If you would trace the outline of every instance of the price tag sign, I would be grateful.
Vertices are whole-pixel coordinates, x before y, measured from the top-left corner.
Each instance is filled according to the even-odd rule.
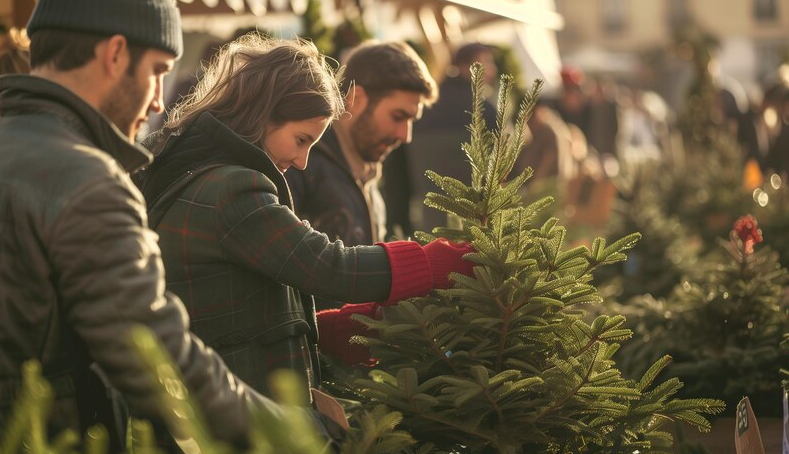
[[[735,440],[736,454],[765,454],[760,433],[757,422],[750,403],[746,396],[737,404],[736,415]]]
[[[783,391],[783,430],[782,447],[783,454],[789,454],[789,393],[785,388]]]

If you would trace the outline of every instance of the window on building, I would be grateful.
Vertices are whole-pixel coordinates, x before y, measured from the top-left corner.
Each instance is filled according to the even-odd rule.
[[[773,21],[777,19],[777,0],[754,0],[753,9],[754,7],[754,16],[756,20],[763,21]]]
[[[686,0],[668,0],[668,15],[667,19],[670,27],[675,28],[685,25],[689,22],[690,18],[687,2]]]
[[[627,9],[626,0],[602,0],[602,10],[603,28],[608,33],[619,33],[625,30],[626,26],[626,15]]]
[[[784,40],[759,40],[755,42],[757,68],[756,66],[756,75],[758,79],[775,79],[777,73],[776,68],[779,68],[784,61],[784,57],[786,50],[786,46]]]

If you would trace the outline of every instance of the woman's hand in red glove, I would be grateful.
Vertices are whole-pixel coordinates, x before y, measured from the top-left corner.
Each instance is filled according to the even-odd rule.
[[[476,251],[469,243],[454,243],[444,239],[438,239],[422,247],[412,242],[378,243],[387,250],[393,270],[393,288],[389,299],[392,303],[408,297],[422,295],[421,291],[411,293],[411,288],[398,292],[395,288],[399,284],[408,286],[409,279],[422,278],[430,281],[414,286],[418,288],[424,287],[425,294],[430,288],[447,288],[450,284],[449,275],[452,271],[473,277],[473,263],[463,259],[464,255]],[[324,354],[337,358],[347,365],[371,362],[369,349],[363,345],[350,343],[350,338],[356,335],[374,336],[376,332],[370,330],[363,324],[351,319],[352,314],[361,314],[371,318],[380,318],[381,307],[388,303],[362,303],[360,304],[346,304],[342,308],[321,311],[317,313],[319,337],[318,346]]]
[[[362,303],[360,304],[346,304],[342,308],[319,311],[317,315],[319,338],[318,344],[319,348],[324,354],[338,359],[345,365],[353,365],[361,363],[371,364],[370,352],[368,348],[360,344],[351,344],[350,339],[355,335],[374,336],[375,331],[371,331],[363,324],[350,318],[355,314],[361,314],[371,318],[380,318],[380,305],[376,303]]]
[[[476,252],[470,243],[454,243],[442,238],[433,241],[424,246],[423,249],[430,264],[433,281],[433,288],[445,289],[449,287],[449,273],[454,272],[463,274],[467,276],[473,276],[473,270],[474,264],[462,258],[465,254]]]
[[[412,297],[425,295],[431,290],[437,288],[444,289],[449,286],[449,276],[450,272],[456,272],[469,276],[473,276],[473,263],[462,259],[464,255],[475,251],[469,243],[454,243],[444,239],[439,239],[422,246],[412,241],[397,241],[386,243],[375,243],[385,249],[388,255],[392,277],[390,292],[387,302],[392,303]]]

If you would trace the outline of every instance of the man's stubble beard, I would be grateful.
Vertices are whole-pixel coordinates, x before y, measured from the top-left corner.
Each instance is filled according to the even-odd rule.
[[[373,117],[373,109],[366,109],[351,127],[349,132],[355,148],[357,152],[363,161],[370,163],[382,162],[397,142],[392,142],[381,137]],[[380,151],[382,147],[384,150]]]
[[[110,121],[116,125],[121,132],[133,141],[138,130],[137,123],[145,101],[145,93],[135,78],[126,74],[112,90],[104,101],[100,106],[99,111],[107,117]]]

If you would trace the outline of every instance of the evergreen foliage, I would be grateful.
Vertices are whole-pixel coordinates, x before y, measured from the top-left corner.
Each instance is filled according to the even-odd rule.
[[[0,454],[14,454],[26,450],[32,453],[41,454],[48,452],[57,453],[68,453],[79,442],[79,437],[72,432],[66,432],[52,441],[47,440],[46,418],[54,397],[52,386],[41,378],[41,365],[33,361],[24,364],[22,371],[23,384],[14,411],[6,423],[5,431],[0,442]],[[105,429],[98,427],[93,427],[86,438],[85,451],[92,454],[104,454],[108,442],[108,436]]]
[[[699,258],[715,250],[718,237],[725,236],[739,213],[751,211],[764,212],[769,218],[771,226],[787,226],[786,212],[780,212],[781,202],[786,203],[787,198],[771,187],[764,190],[776,195],[775,200],[771,207],[761,207],[743,187],[742,177],[744,168],[741,150],[731,134],[709,125],[707,141],[698,142],[690,138],[678,142],[677,146],[660,161],[639,164],[622,163],[623,170],[616,183],[620,194],[607,230],[610,235],[621,235],[634,230],[642,233],[644,240],[635,247],[628,262],[596,273],[606,288],[605,293],[612,293],[624,302],[635,296],[647,294],[656,298],[666,298],[683,276],[697,274]]]
[[[445,194],[429,193],[425,203],[459,218],[458,228],[435,228],[433,234],[417,233],[422,242],[439,236],[458,241],[471,241],[477,251],[465,257],[476,264],[473,278],[454,274],[455,287],[385,308],[383,321],[354,316],[378,334],[377,338],[357,337],[353,340],[369,346],[378,363],[368,379],[356,380],[357,392],[371,405],[384,405],[404,414],[403,426],[419,440],[434,442],[438,451],[519,453],[532,452],[671,452],[670,420],[683,421],[707,431],[710,426],[702,414],[715,414],[723,409],[722,401],[673,398],[682,385],[676,378],[658,384],[655,379],[671,360],[667,356],[656,360],[638,380],[626,380],[615,366],[614,357],[622,341],[632,336],[622,316],[601,315],[587,322],[585,305],[602,301],[590,274],[598,267],[623,261],[640,236],[633,233],[611,243],[598,237],[589,248],[583,246],[564,251],[565,231],[555,218],[535,226],[534,217],[552,201],[548,197],[523,207],[517,192],[531,174],[531,168],[510,180],[506,180],[524,143],[523,127],[539,93],[541,82],[535,82],[518,110],[514,132],[504,131],[513,78],[503,75],[500,85],[496,131],[487,130],[482,115],[482,67],[476,63],[472,69],[473,99],[470,142],[462,145],[472,168],[472,185],[428,171],[428,175]]]
[[[334,28],[327,26],[323,20],[322,13],[322,2],[318,0],[308,0],[306,9],[301,18],[302,29],[300,36],[311,40],[322,53],[340,62],[342,52],[355,46],[373,37],[366,27],[362,19],[362,12],[361,7],[358,3],[351,7],[346,5],[345,9],[344,20]]]
[[[698,78],[688,94],[688,108],[679,121],[680,137],[659,162],[634,171],[624,163],[625,173],[619,182],[621,198],[610,232],[615,235],[636,229],[643,233],[645,239],[633,251],[634,265],[630,261],[620,269],[596,274],[606,281],[603,293],[618,295],[628,303],[620,305],[613,301],[607,304],[608,309],[628,316],[627,326],[635,331],[635,340],[623,346],[620,365],[626,376],[634,375],[666,352],[676,359],[666,372],[689,384],[679,395],[702,395],[724,399],[732,410],[743,395],[748,395],[758,416],[777,415],[779,410],[779,368],[789,362],[789,353],[778,351],[779,335],[787,330],[786,271],[780,268],[789,261],[789,244],[785,234],[789,226],[789,189],[778,175],[769,175],[764,185],[751,193],[744,189],[744,157],[720,109],[717,90],[708,70],[714,40],[706,36],[685,35],[681,44],[691,49]],[[750,256],[737,251],[736,238],[723,242],[737,214],[750,211],[756,215],[773,252],[763,246]]]
[[[523,74],[522,65],[512,46],[504,44],[491,44],[495,66],[501,74],[508,74],[513,77],[512,94],[513,99],[520,100],[526,96],[526,87],[523,78]]]
[[[23,384],[13,412],[0,439],[0,454],[13,454],[24,452],[30,454],[74,454],[81,451],[87,454],[107,454],[109,441],[106,429],[99,425],[89,428],[83,440],[73,431],[66,431],[51,440],[47,439],[46,419],[54,397],[53,389],[42,376],[40,364],[31,360],[22,367]],[[232,454],[240,451],[214,439],[206,427],[199,411],[190,398],[178,372],[151,332],[139,327],[133,335],[132,341],[141,359],[157,384],[161,405],[169,430],[180,439],[189,441],[181,447],[187,451],[205,454]],[[260,412],[254,416],[255,420],[250,438],[251,446],[247,452],[258,454],[326,454],[325,442],[319,438],[301,407],[307,403],[297,401],[304,394],[297,389],[303,385],[297,376],[289,371],[281,371],[273,374],[272,389],[278,402],[282,404],[280,414]],[[369,412],[360,412],[355,415],[358,427],[349,429],[339,454],[375,454],[394,453],[425,454],[432,448],[428,444],[415,451],[411,447],[415,442],[408,434],[393,429],[403,417],[380,406]],[[136,454],[162,454],[157,447],[153,428],[147,421],[131,420],[126,446],[128,452]]]
[[[665,180],[675,181],[672,177],[656,179],[655,175],[664,176],[676,167],[665,162],[636,165],[625,163],[619,177],[615,180],[619,194],[607,229],[615,235],[638,230],[644,237],[632,250],[627,261],[600,270],[594,275],[605,284],[604,291],[622,301],[627,301],[632,297],[647,294],[657,297],[667,296],[676,284],[695,264],[700,247],[700,240],[688,235],[678,216],[667,214],[663,199],[664,189],[661,185]],[[655,190],[656,185],[661,189]]]
[[[354,428],[349,431],[341,447],[341,454],[380,454],[403,453],[426,454],[432,450],[432,445],[425,445],[414,451],[413,446],[416,442],[409,433],[395,428],[402,422],[402,414],[398,412],[391,412],[383,405],[373,407],[370,411],[364,410],[354,413],[351,422]]]
[[[744,187],[745,157],[720,108],[720,93],[709,71],[715,39],[690,26],[679,34],[677,47],[691,54],[696,77],[687,95],[687,105],[677,121],[679,132],[668,144],[660,161],[646,163],[639,167],[627,162],[622,162],[623,174],[617,181],[620,197],[608,233],[615,236],[636,230],[643,234],[644,240],[634,250],[629,262],[612,271],[598,273],[599,277],[615,287],[604,290],[626,300],[641,293],[656,298],[666,298],[682,277],[698,273],[697,260],[715,249],[717,238],[726,236],[731,225],[740,213],[757,212],[760,218],[769,210],[769,222],[766,217],[763,225],[787,226],[786,211],[779,212],[780,202],[763,210]],[[782,241],[783,235],[771,235],[772,241]],[[764,188],[764,192],[776,192],[775,188]]]
[[[636,341],[623,347],[623,370],[634,372],[666,352],[676,360],[666,371],[688,383],[685,395],[704,395],[724,399],[732,411],[743,395],[749,396],[755,410],[760,416],[777,415],[780,383],[779,369],[786,366],[789,355],[778,348],[783,334],[789,330],[789,307],[783,290],[789,281],[789,273],[780,265],[777,254],[768,247],[758,247],[750,253],[746,244],[732,231],[728,241],[719,240],[720,250],[700,263],[695,278],[680,282],[666,299],[643,298],[633,300],[630,305],[621,307],[624,314],[639,321],[634,327]]]
[[[708,124],[706,139],[700,141],[695,138],[686,137],[684,141],[685,167],[679,179],[671,181],[673,190],[665,195],[666,213],[670,215],[676,214],[687,229],[699,235],[702,239],[706,251],[714,249],[716,238],[726,235],[728,229],[740,213],[747,212],[752,203],[751,197],[745,189],[743,183],[745,162],[742,150],[731,132],[720,125]]]
[[[324,23],[321,10],[322,6],[320,0],[308,0],[305,11],[301,18],[302,29],[300,35],[311,40],[316,46],[320,52],[326,55],[334,55],[335,50],[334,39],[334,30],[331,29]]]
[[[688,24],[676,33],[675,40],[677,49],[682,50],[691,57],[691,62],[696,76],[688,91],[686,109],[681,114],[678,120],[678,124],[685,140],[697,142],[710,146],[709,126],[714,124],[718,125],[723,122],[722,113],[718,106],[717,100],[718,92],[714,84],[713,78],[710,72],[710,64],[713,59],[714,49],[720,46],[718,40],[710,34],[704,31],[696,24]]]

